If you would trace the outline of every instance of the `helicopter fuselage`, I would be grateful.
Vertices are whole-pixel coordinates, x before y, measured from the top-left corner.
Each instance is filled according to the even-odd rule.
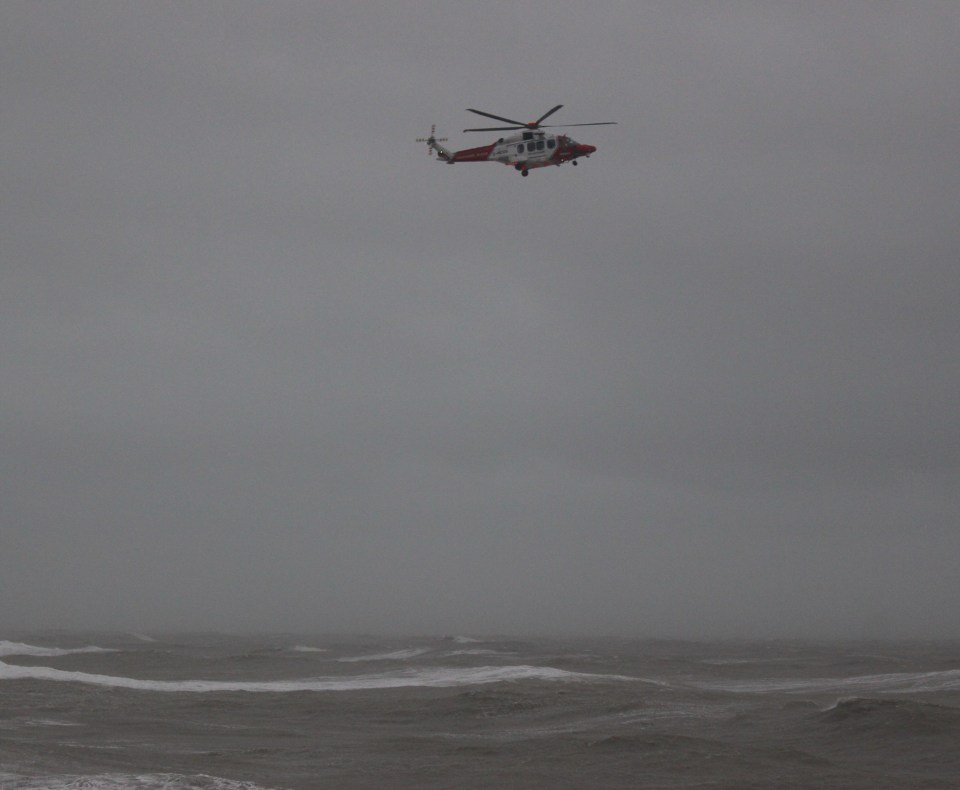
[[[452,152],[436,144],[433,145],[441,159],[448,163],[490,161],[497,162],[513,167],[521,172],[538,167],[557,166],[580,157],[587,157],[597,149],[593,146],[579,143],[566,135],[557,135],[541,131],[524,131],[517,134],[501,138],[493,144]]]
[[[435,126],[431,127],[430,137],[417,138],[417,142],[427,142],[430,151],[435,151],[439,159],[448,163],[492,161],[511,166],[526,177],[530,169],[560,165],[568,161],[576,165],[579,157],[588,157],[597,150],[595,146],[579,143],[567,135],[555,134],[543,131],[546,127],[556,127],[556,124],[542,125],[544,121],[564,106],[557,105],[534,121],[523,122],[470,108],[466,111],[512,125],[464,129],[464,132],[518,131],[513,134],[501,138],[489,145],[456,151],[452,151],[439,144],[447,138],[435,138]],[[592,123],[563,124],[559,126],[589,126],[612,125],[617,122],[596,122]]]

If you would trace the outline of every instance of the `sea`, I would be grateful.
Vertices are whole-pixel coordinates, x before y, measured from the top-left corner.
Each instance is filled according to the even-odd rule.
[[[284,634],[264,635],[25,632],[0,635],[0,789],[113,790],[120,788],[222,790],[368,788],[960,788],[960,642],[687,641],[607,638],[526,638],[473,635],[398,637]]]

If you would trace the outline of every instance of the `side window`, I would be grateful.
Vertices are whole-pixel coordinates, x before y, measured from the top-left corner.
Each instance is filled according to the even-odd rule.
[[[519,153],[523,153],[524,151],[524,146],[522,143],[517,145],[517,152]]]
[[[553,139],[549,139],[546,143],[548,149],[553,149],[555,146],[555,140]]]
[[[544,150],[544,141],[541,140],[537,142],[537,150]]]

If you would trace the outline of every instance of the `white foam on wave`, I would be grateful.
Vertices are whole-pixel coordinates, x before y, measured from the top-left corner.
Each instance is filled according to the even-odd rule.
[[[29,719],[23,721],[23,726],[28,727],[75,727],[82,726],[79,723],[52,719]]]
[[[880,693],[899,693],[949,691],[960,690],[960,669],[917,673],[893,673],[837,678],[783,679],[732,681],[719,681],[696,685],[701,689],[749,693],[770,693],[774,692],[799,693],[858,691],[870,691]]]
[[[407,687],[448,687],[528,680],[584,682],[639,680],[627,676],[580,673],[553,668],[524,665],[498,667],[492,666],[468,668],[437,667],[346,677],[323,677],[294,680],[261,681],[163,680],[148,680],[63,670],[47,667],[10,665],[0,661],[0,680],[34,680],[81,683],[114,688],[162,692],[250,692],[271,693],[345,691],[385,689]]]
[[[327,648],[314,647],[312,646],[297,645],[290,648],[291,652],[312,653],[328,652]]]
[[[72,654],[85,653],[117,652],[113,649],[94,646],[89,646],[78,648],[48,648],[4,640],[0,640],[0,656],[21,656],[54,657]]]
[[[348,657],[343,657],[336,659],[339,662],[349,663],[375,661],[381,661],[404,660],[417,657],[430,651],[428,647],[402,649],[390,652]]]
[[[234,780],[201,774],[189,776],[178,774],[115,774],[27,776],[0,772],[0,788],[7,790],[209,790],[272,790],[251,782]]]
[[[30,719],[19,717],[21,718],[0,719],[0,730],[15,730],[23,728],[73,727],[82,726],[74,722],[70,722],[50,719]],[[4,786],[0,782],[0,790],[4,790]]]
[[[512,655],[499,650],[489,649],[477,648],[479,649],[465,649],[449,651],[443,654],[446,656],[470,656],[493,655]]]

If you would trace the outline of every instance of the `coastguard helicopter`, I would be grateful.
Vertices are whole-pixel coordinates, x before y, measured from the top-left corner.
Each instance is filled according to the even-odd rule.
[[[522,132],[504,137],[489,145],[452,152],[440,144],[448,139],[435,137],[435,126],[431,127],[430,135],[415,141],[428,143],[428,153],[436,152],[439,160],[452,164],[459,162],[498,162],[512,167],[526,177],[530,169],[551,166],[558,166],[568,161],[577,166],[578,157],[588,157],[597,150],[595,146],[579,143],[569,136],[545,132],[541,130],[558,126],[579,126],[612,125],[617,122],[604,122],[556,125],[542,125],[544,121],[564,105],[557,105],[535,121],[524,123],[478,110],[467,108],[468,112],[513,125],[507,126],[464,129],[463,132],[479,132],[523,130]]]

